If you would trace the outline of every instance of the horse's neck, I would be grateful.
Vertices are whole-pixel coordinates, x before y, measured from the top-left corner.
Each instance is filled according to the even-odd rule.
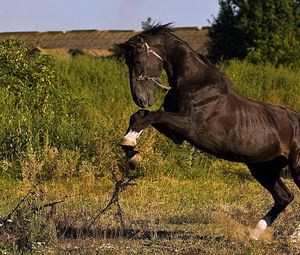
[[[181,88],[187,84],[193,84],[191,83],[200,84],[205,84],[212,83],[216,78],[220,74],[214,74],[214,71],[193,51],[188,47],[184,45],[186,47],[186,51],[184,53],[182,50],[174,49],[174,51],[169,54],[168,62],[165,66],[166,73],[167,73],[170,85],[176,88]]]

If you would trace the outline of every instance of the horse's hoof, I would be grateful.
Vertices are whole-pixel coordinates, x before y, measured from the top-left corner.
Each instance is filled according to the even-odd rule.
[[[120,146],[127,147],[135,147],[137,143],[136,144],[136,140],[131,139],[124,137],[120,143]]]
[[[129,166],[131,170],[133,170],[137,167],[138,163],[140,160],[141,157],[138,153],[136,154],[129,159]]]
[[[267,227],[267,222],[264,220],[260,220],[257,224],[255,228],[250,235],[250,238],[253,240],[259,240],[262,235],[265,231]]]

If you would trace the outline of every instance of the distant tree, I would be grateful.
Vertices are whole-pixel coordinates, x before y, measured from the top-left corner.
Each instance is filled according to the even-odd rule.
[[[215,62],[222,59],[243,58],[247,55],[247,49],[249,42],[248,36],[244,30],[239,26],[241,15],[237,5],[231,0],[219,1],[220,8],[218,16],[213,20],[212,24],[212,28],[209,33],[211,39],[211,43],[209,49],[209,55],[211,59]]]
[[[141,25],[143,30],[145,30],[150,29],[153,25],[152,18],[150,17],[148,17],[146,21],[142,21]]]
[[[221,59],[242,58],[246,58],[253,62],[270,62],[275,65],[286,64],[299,64],[300,54],[299,47],[300,49],[300,23],[299,0],[219,0],[220,10],[218,16],[213,20],[210,34],[212,41],[209,51],[212,60],[217,61]]]

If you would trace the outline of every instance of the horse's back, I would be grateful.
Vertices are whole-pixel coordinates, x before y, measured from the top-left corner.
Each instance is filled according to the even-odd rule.
[[[206,149],[217,156],[236,161],[260,161],[269,160],[278,156],[283,156],[288,157],[292,145],[296,140],[299,141],[300,131],[299,133],[300,118],[298,113],[288,108],[249,99],[234,93],[230,93],[217,99],[219,103],[213,104],[216,106],[213,112],[206,116],[202,116],[200,111],[194,113],[194,126],[199,128],[194,139],[201,149]]]

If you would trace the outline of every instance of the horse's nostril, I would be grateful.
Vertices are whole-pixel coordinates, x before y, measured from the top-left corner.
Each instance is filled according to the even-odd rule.
[[[152,106],[154,104],[155,98],[152,96],[151,95],[149,92],[148,102],[148,106]]]
[[[144,108],[148,106],[148,104],[147,100],[144,99],[144,100],[141,98],[136,98],[136,102],[139,107]]]

